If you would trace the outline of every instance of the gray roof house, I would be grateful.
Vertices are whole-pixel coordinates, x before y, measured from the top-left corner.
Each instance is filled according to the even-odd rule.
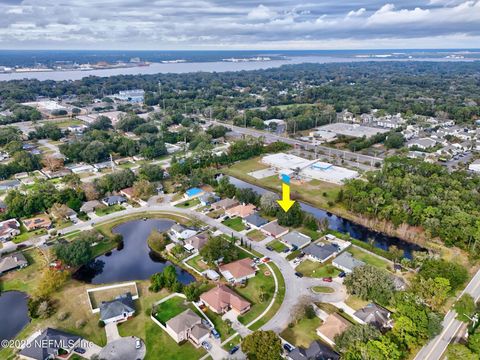
[[[250,226],[255,228],[259,228],[264,225],[268,223],[268,220],[267,220],[260,216],[258,212],[256,212],[244,218],[243,221],[245,224],[250,225]]]
[[[321,262],[322,263],[326,261],[332,257],[340,251],[339,247],[335,244],[329,243],[325,244],[321,243],[313,243],[302,249],[302,252],[310,257],[312,260]]]
[[[340,359],[340,355],[334,351],[328,346],[319,341],[313,341],[307,349],[300,347],[296,348],[287,355],[287,359],[294,360],[336,360]]]
[[[99,208],[105,206],[97,200],[92,200],[84,203],[83,204],[80,209],[80,211],[81,211],[88,214],[89,213],[94,211]]]
[[[355,312],[354,315],[366,323],[371,325],[382,331],[392,328],[393,322],[391,318],[391,312],[384,308],[374,303],[370,303],[363,308]]]
[[[292,231],[282,237],[281,240],[291,248],[295,247],[298,249],[303,247],[307,245],[311,242],[311,238],[308,236],[303,234],[296,231]]]
[[[109,196],[103,199],[102,201],[105,205],[110,206],[114,205],[119,204],[125,203],[127,201],[125,197],[123,196],[116,195],[112,196]]]
[[[0,275],[1,275],[9,271],[21,268],[28,266],[28,262],[25,257],[21,252],[11,254],[0,259]]]
[[[114,300],[106,302],[102,302],[100,305],[100,319],[105,323],[117,322],[126,320],[132,316],[135,312],[135,308],[131,293],[128,292],[115,298]]]
[[[0,191],[4,191],[16,188],[20,186],[21,184],[22,183],[18,180],[8,180],[0,182]]]
[[[348,252],[343,252],[343,253],[339,255],[332,261],[332,265],[342,270],[346,273],[351,273],[355,267],[357,267],[365,265],[366,264],[362,261],[354,258],[352,254]]]
[[[19,352],[20,357],[24,359],[43,360],[56,358],[59,354],[60,349],[64,350],[69,353],[79,344],[82,338],[79,336],[71,334],[58,330],[50,328],[46,328],[46,329],[38,333],[38,335]]]

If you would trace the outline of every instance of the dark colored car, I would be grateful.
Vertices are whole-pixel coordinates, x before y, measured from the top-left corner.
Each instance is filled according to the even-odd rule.
[[[211,332],[213,336],[215,339],[219,339],[220,338],[220,334],[214,329],[212,330],[211,331]]]
[[[295,272],[295,275],[300,278],[304,277],[303,276],[303,274],[299,272]]]
[[[303,258],[305,255],[305,253],[300,253],[298,256],[298,258]]]
[[[326,282],[332,282],[333,281],[332,277],[324,277],[322,280]]]
[[[79,354],[83,354],[87,351],[86,350],[80,347],[76,347],[75,349],[74,347],[74,352],[78,353]]]
[[[286,342],[283,346],[284,349],[288,352],[290,352],[294,350],[294,347],[287,343]]]
[[[346,275],[346,273],[345,272],[341,272],[338,276],[341,278],[345,277]]]
[[[239,350],[239,346],[234,346],[234,347],[230,349],[229,354],[231,355],[235,353]]]
[[[266,249],[270,251],[274,251],[274,249],[272,247],[268,246],[266,246]]]

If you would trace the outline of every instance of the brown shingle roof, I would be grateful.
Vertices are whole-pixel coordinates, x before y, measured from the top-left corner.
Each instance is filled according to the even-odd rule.
[[[219,269],[222,272],[228,271],[236,279],[245,277],[250,275],[255,274],[255,270],[252,266],[252,261],[249,257],[244,259],[239,260],[220,266]]]
[[[352,324],[339,315],[334,313],[329,315],[325,321],[321,326],[317,328],[317,332],[320,332],[326,337],[332,341],[334,341],[335,336],[340,334],[344,332],[344,331]]]
[[[238,216],[242,218],[244,218],[254,213],[255,211],[255,205],[251,204],[243,204],[236,206],[227,210],[226,209],[226,214],[230,215],[231,216]]]
[[[230,306],[240,311],[249,306],[250,304],[249,302],[241,297],[228,287],[224,285],[216,285],[218,286],[202,294],[200,297],[201,300],[212,308],[218,313],[222,313],[224,309]]]

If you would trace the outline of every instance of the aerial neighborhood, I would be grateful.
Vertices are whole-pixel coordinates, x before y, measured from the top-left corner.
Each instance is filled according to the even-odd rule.
[[[425,360],[449,358],[474,359],[480,357],[480,329],[478,322],[480,227],[480,114],[478,108],[478,65],[449,63],[434,65],[412,62],[407,66],[394,62],[383,68],[367,62],[350,67],[333,64],[307,64],[246,72],[137,75],[55,82],[57,86],[34,80],[0,82],[0,321],[10,324],[0,334],[14,345],[0,349],[0,359],[179,359],[286,359],[295,360],[320,359]],[[429,92],[427,87],[441,83],[457,84]],[[477,90],[476,107],[471,103],[469,86]]]

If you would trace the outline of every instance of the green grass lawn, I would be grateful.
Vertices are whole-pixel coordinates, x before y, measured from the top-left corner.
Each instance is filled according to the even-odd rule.
[[[294,251],[289,253],[286,258],[288,261],[289,259],[289,261],[294,259],[298,257],[299,254],[300,256],[301,251],[302,250],[298,249]]]
[[[29,264],[28,266],[22,269],[10,272],[2,276],[2,281],[0,285],[0,289],[3,291],[16,290],[23,291],[31,294],[36,286],[38,279],[39,272],[46,266],[46,259],[39,249],[35,248],[23,252]]]
[[[298,231],[303,234],[309,236],[312,240],[313,241],[318,240],[316,239],[320,238],[321,234],[320,232],[311,230],[305,227],[301,227]]]
[[[363,300],[358,297],[354,295],[349,295],[345,301],[345,303],[353,309],[356,310],[358,310],[362,308],[368,304],[369,302],[365,300]]]
[[[329,287],[323,286],[314,286],[316,287],[312,287],[312,290],[317,293],[333,293],[334,291],[335,290]]]
[[[221,223],[237,231],[241,231],[245,229],[245,225],[243,223],[241,218],[238,217],[234,218],[229,218]]]
[[[331,263],[321,264],[318,262],[306,259],[298,267],[297,265],[296,271],[301,272],[304,276],[317,278],[330,277],[336,277],[341,271],[334,267]]]
[[[265,239],[265,235],[259,230],[257,229],[253,229],[255,230],[252,230],[246,234],[252,241],[261,241]]]
[[[176,205],[175,206],[175,207],[182,208],[190,208],[200,204],[200,203],[199,199],[195,198],[195,199],[188,200],[184,202],[180,203]]]
[[[17,244],[21,243],[30,239],[33,237],[37,236],[41,236],[47,234],[47,230],[45,229],[40,229],[32,231],[27,231],[26,227],[22,224],[21,225],[20,229],[21,233],[13,238],[12,241]]]
[[[373,266],[384,269],[388,269],[390,264],[386,261],[382,259],[372,255],[361,249],[360,249],[353,246],[349,247],[348,252],[352,254],[355,258]]]
[[[103,208],[97,209],[94,213],[98,216],[102,216],[110,214],[116,212],[121,211],[126,209],[122,206],[117,204],[115,205],[110,206]]]
[[[299,320],[292,328],[288,327],[280,333],[280,336],[290,343],[297,347],[300,346],[308,348],[311,342],[320,339],[316,333],[316,329],[322,324],[322,320],[317,317],[310,319],[304,317]]]
[[[202,272],[209,268],[207,264],[202,261],[202,257],[199,255],[198,255],[187,261],[187,264],[191,266],[197,270],[197,271]]]
[[[273,250],[279,253],[283,252],[286,248],[287,250],[287,246],[278,240],[274,240],[270,242],[266,245],[274,249]]]
[[[188,305],[185,299],[181,298],[182,297],[175,296],[160,304],[156,306],[156,312],[153,316],[163,324],[164,324],[169,320],[174,317],[178,315],[187,309],[188,309]]]
[[[235,289],[238,293],[252,304],[251,309],[243,315],[238,317],[238,320],[245,325],[249,323],[260,315],[265,309],[271,301],[275,290],[275,285],[273,275],[266,276],[264,272],[269,269],[264,265],[260,265],[259,270],[254,278],[248,279],[247,285],[244,287],[238,287]],[[262,292],[264,296],[262,299]]]
[[[221,315],[215,313],[209,309],[206,309],[206,311],[204,311],[205,315],[210,319],[221,336],[222,341],[226,340],[226,339],[232,335],[235,331],[230,327],[222,320]]]

